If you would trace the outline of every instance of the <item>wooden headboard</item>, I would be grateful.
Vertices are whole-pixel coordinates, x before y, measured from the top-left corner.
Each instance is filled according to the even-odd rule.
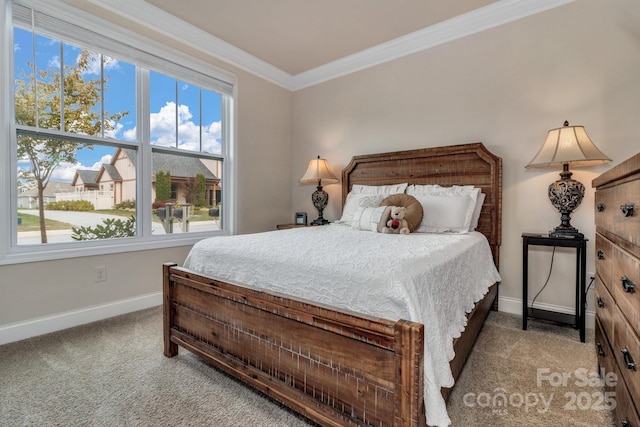
[[[342,201],[343,207],[348,193],[354,184],[373,185],[386,185],[398,183],[419,184],[437,184],[442,186],[469,185],[480,187],[486,196],[482,209],[477,230],[486,236],[490,244],[496,266],[499,268],[499,248],[501,244],[502,190],[502,159],[489,152],[482,143],[469,144],[354,156],[342,173]]]

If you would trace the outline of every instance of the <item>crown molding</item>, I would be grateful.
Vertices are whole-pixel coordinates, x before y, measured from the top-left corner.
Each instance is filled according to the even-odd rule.
[[[141,0],[86,0],[91,4],[146,28],[182,43],[188,44],[204,54],[209,55],[289,90],[295,91],[390,61],[529,16],[570,3],[576,0],[500,0],[481,8],[439,23],[307,71],[294,76],[206,32],[197,28],[166,12]],[[38,4],[40,10],[47,11],[58,17],[61,10],[70,9],[69,5],[60,0],[20,0],[26,4]],[[121,29],[87,13],[82,13],[84,22],[94,24],[104,32],[114,32],[122,38]]]
[[[470,35],[489,29],[575,1],[576,0],[501,0],[479,9],[455,17],[403,36],[299,74],[294,77],[294,84],[292,90],[298,90],[409,55]]]

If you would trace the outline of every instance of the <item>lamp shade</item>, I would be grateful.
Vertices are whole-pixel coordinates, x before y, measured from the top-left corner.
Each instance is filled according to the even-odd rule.
[[[331,184],[339,182],[338,178],[332,173],[326,160],[327,159],[321,159],[319,155],[316,159],[310,160],[307,170],[304,175],[299,181],[302,184],[313,184],[318,185]]]
[[[587,134],[583,126],[570,126],[566,120],[563,127],[555,129],[549,130],[547,137],[543,145],[535,156],[525,167],[528,168],[545,168],[560,167],[567,163],[573,167],[581,167],[597,165],[611,162],[611,160],[596,147]]]

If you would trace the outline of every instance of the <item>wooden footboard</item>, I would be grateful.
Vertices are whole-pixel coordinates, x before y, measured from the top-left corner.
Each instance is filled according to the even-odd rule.
[[[402,320],[397,322],[338,311],[329,307],[233,285],[202,276],[170,263],[164,265],[164,353],[168,358],[177,355],[179,345],[323,426],[425,426],[423,389],[423,353],[424,325]]]
[[[406,321],[394,322],[340,312],[326,307],[232,285],[197,275],[172,264],[164,264],[164,322],[165,356],[177,355],[179,345],[311,419],[325,426],[371,425],[380,426],[424,426],[422,377],[423,373],[423,325]]]

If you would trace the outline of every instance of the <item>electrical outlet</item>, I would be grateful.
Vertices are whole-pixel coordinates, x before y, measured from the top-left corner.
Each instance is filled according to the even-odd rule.
[[[106,280],[106,266],[96,266],[94,270],[94,276],[95,282],[107,281]]]

